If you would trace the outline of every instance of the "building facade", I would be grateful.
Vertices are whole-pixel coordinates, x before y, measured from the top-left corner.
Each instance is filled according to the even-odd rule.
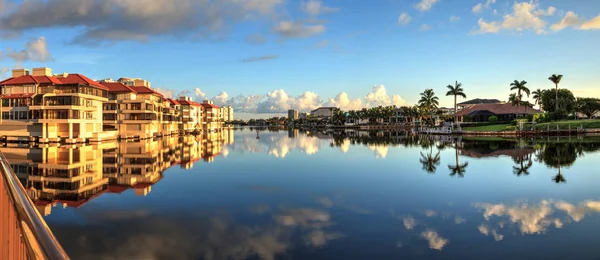
[[[321,107],[314,110],[310,113],[312,117],[319,118],[330,118],[332,117],[334,112],[337,108],[333,107]]]
[[[77,143],[91,141],[111,140],[116,138],[116,132],[103,130],[103,104],[108,101],[108,88],[80,74],[61,74],[53,75],[50,68],[35,68],[31,74],[25,69],[13,69],[12,77],[0,82],[2,104],[1,109],[0,136],[17,139],[33,139],[42,143],[55,142]]]
[[[213,101],[206,100],[201,104],[203,119],[202,123],[203,125],[203,130],[206,132],[210,132],[219,131],[222,127],[222,122],[223,124],[221,113],[220,115],[221,110],[219,106],[214,105]]]
[[[234,112],[233,107],[229,106],[223,106],[219,109],[221,109],[220,113],[221,113],[223,123],[224,122],[230,122],[234,120]]]
[[[297,110],[288,110],[288,121],[298,120],[299,118],[299,114]]]

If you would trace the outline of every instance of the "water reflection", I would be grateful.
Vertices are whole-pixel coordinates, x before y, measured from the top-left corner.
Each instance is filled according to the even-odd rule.
[[[39,210],[44,215],[50,215],[52,207],[59,205],[63,207],[79,207],[96,197],[104,193],[115,193],[119,194],[129,189],[133,189],[135,195],[145,196],[152,191],[152,186],[161,180],[166,169],[177,165],[185,169],[191,169],[196,161],[202,160],[207,163],[211,162],[221,153],[223,143],[229,144],[233,143],[233,131],[228,129],[219,133],[210,133],[200,138],[192,137],[171,137],[158,140],[149,140],[138,142],[117,142],[95,145],[61,146],[56,145],[50,146],[33,147],[10,144],[0,149],[7,158],[15,172],[22,181]]]

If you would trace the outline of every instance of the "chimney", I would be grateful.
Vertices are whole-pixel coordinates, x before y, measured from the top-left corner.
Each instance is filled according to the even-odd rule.
[[[12,72],[12,77],[16,77],[25,76],[29,75],[29,70],[25,69],[13,69]]]
[[[43,67],[39,68],[33,68],[32,73],[33,76],[52,76],[52,72],[51,68]]]

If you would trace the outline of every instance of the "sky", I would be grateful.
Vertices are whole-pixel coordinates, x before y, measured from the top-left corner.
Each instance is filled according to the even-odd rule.
[[[462,83],[468,98],[495,98],[506,100],[510,92],[509,85],[513,80],[526,80],[530,89],[548,89],[554,86],[547,78],[556,72],[565,75],[560,86],[572,90],[576,96],[600,97],[600,0],[537,0],[533,1],[479,0],[371,0],[367,1],[325,0],[0,0],[0,78],[10,77],[10,68],[51,67],[54,73],[80,73],[94,79],[129,77],[139,77],[150,81],[153,87],[167,96],[190,95],[199,101],[210,99],[220,105],[233,105],[237,113],[259,117],[294,109],[306,111],[322,106],[336,106],[346,110],[381,105],[414,105],[425,88],[432,88],[440,98],[441,106],[453,107],[453,98],[445,96],[446,86],[457,81]]]

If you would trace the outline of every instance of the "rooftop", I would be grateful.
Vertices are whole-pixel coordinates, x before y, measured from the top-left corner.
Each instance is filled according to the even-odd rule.
[[[77,84],[93,86],[104,90],[108,90],[108,88],[97,82],[92,80],[85,76],[80,74],[69,74],[65,77],[45,76],[40,76],[24,75],[16,77],[12,77],[0,82],[0,86],[9,85],[17,85],[40,84],[47,84],[64,85]]]
[[[107,87],[109,92],[127,92],[132,93],[130,92],[136,93],[136,91],[130,87],[127,86],[119,82],[98,82],[101,84],[106,87]]]
[[[500,115],[501,114],[529,114],[538,113],[541,111],[528,107],[520,106],[518,107],[508,103],[501,103],[497,104],[476,104],[468,105],[462,110],[459,111],[454,115],[459,116],[464,116],[469,115],[475,113],[479,111],[488,111],[494,114]]]
[[[483,99],[478,98],[470,100],[460,103],[456,104],[458,105],[462,105],[477,104],[493,104],[502,103],[500,100],[496,99]]]

